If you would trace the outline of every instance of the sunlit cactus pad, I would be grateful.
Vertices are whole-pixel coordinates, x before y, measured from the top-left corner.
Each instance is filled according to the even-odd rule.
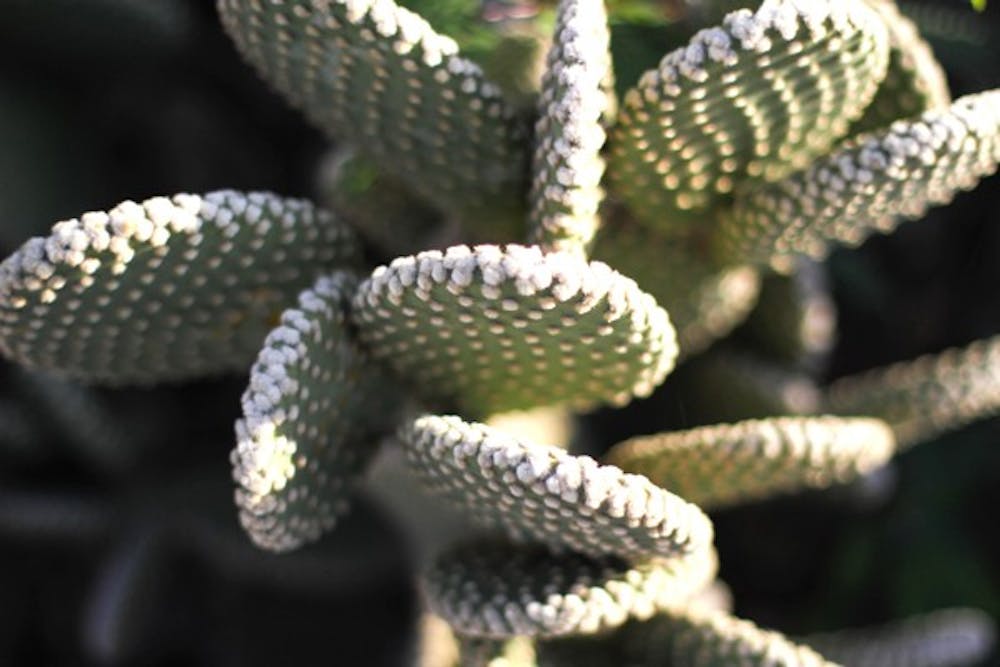
[[[857,137],[809,167],[781,181],[750,191],[738,200],[719,232],[720,257],[730,260],[770,263],[778,270],[789,270],[794,254],[804,254],[822,260],[830,240],[856,246],[874,231],[890,232],[902,218],[920,218],[931,205],[948,204],[958,191],[973,188],[981,178],[994,172],[1000,159],[1000,89],[962,97],[948,108],[931,110],[914,119],[896,122],[887,128]]]
[[[537,247],[484,245],[471,248],[459,246],[397,259],[388,267],[379,267],[359,289],[352,313],[361,338],[379,360],[385,360],[418,394],[474,415],[569,402],[582,407],[601,402],[623,405],[634,396],[648,396],[672,368],[677,352],[675,335],[665,311],[633,282],[600,262],[588,262],[570,253],[542,253]]]
[[[963,348],[955,348],[839,379],[830,386],[825,408],[839,414],[866,414],[879,417],[890,424],[901,447],[906,447],[935,437],[976,420],[1000,413],[1000,336],[978,341]]]
[[[33,238],[0,265],[0,352],[27,366],[51,370],[80,380],[118,384],[184,379],[227,371],[246,369],[281,310],[326,267],[347,265],[357,260],[357,244],[351,230],[307,202],[268,194],[221,191],[201,196],[183,194],[149,199],[140,204],[127,201],[106,212],[93,212],[56,224],[48,238]]]
[[[710,551],[679,559],[647,561],[633,566],[611,558],[590,559],[576,554],[554,555],[538,548],[484,544],[457,548],[442,555],[426,575],[424,587],[431,610],[445,619],[459,634],[498,638],[520,635],[542,638],[595,633],[619,626],[631,618],[647,619],[662,608],[680,603],[706,585],[715,574],[717,565],[714,553]]]
[[[239,487],[236,492],[241,523],[258,547],[283,552],[315,539],[331,528],[348,507],[349,499],[361,470],[376,450],[375,423],[391,428],[393,411],[393,393],[379,373],[351,341],[346,326],[346,306],[358,281],[353,275],[341,272],[320,278],[313,287],[299,295],[298,306],[283,312],[280,325],[268,335],[252,371],[249,385],[242,399],[243,417],[236,423],[237,447],[232,451],[233,476]]]
[[[443,496],[466,509],[472,519],[488,527],[502,528],[514,540],[543,544],[556,551],[568,550],[598,558],[611,555],[631,560],[698,552],[707,548],[712,538],[712,527],[706,516],[695,506],[658,487],[639,475],[629,475],[612,466],[601,466],[589,457],[571,455],[556,447],[529,443],[484,425],[467,423],[456,417],[424,416],[405,426],[400,434],[409,463],[429,491]]]
[[[887,462],[895,450],[895,439],[888,425],[878,419],[823,417],[790,417],[747,421],[633,438],[613,447],[604,458],[605,462],[648,477],[652,482],[703,507],[713,507],[765,497],[777,493],[812,487],[819,488],[854,479]]]
[[[605,165],[600,153],[606,137],[603,125],[609,122],[609,112],[613,111],[614,92],[607,89],[612,78],[607,17],[603,3],[590,0],[564,0],[560,3],[554,43],[547,59],[548,65],[539,102],[540,114],[535,128],[536,146],[532,165],[533,179],[529,199],[530,239],[548,249],[586,252],[599,223],[598,210],[603,194],[600,184]]]
[[[690,215],[725,202],[734,188],[747,177],[773,180],[807,164],[847,133],[850,122],[858,118],[875,93],[888,63],[888,40],[884,23],[860,0],[802,2],[794,0],[768,0],[754,13],[744,9],[727,15],[722,26],[699,32],[688,45],[665,56],[657,69],[648,71],[625,97],[619,121],[610,138],[609,178],[613,186],[641,220],[662,229],[680,229],[679,223],[704,222],[704,217]]]
[[[337,139],[355,144],[379,163],[440,205],[457,206],[461,209],[482,209],[497,195],[515,202],[523,187],[527,152],[526,132],[502,98],[499,87],[485,79],[479,66],[460,56],[454,39],[437,34],[424,19],[389,0],[288,0],[276,3],[253,0],[218,0],[222,23],[245,58],[315,124]]]

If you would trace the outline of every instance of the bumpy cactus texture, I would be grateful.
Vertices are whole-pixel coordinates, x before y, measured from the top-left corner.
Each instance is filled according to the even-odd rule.
[[[724,556],[729,545],[705,512],[835,486],[847,498],[902,450],[1000,410],[1000,337],[829,382],[828,363],[837,356],[836,307],[822,262],[835,245],[854,246],[970,189],[1000,165],[1000,88],[952,99],[941,67],[914,25],[891,0],[601,1],[455,3],[381,0],[215,0],[221,28],[250,67],[334,142],[314,177],[324,206],[263,192],[157,197],[60,222],[0,263],[0,354],[42,376],[0,371],[24,391],[0,389],[0,455],[21,461],[55,456],[33,439],[62,431],[75,464],[109,477],[135,468],[143,440],[94,389],[57,383],[67,380],[109,386],[173,383],[247,371],[230,463],[238,523],[260,552],[242,553],[196,479],[154,480],[152,500],[134,502],[151,475],[120,484],[124,499],[45,504],[29,492],[0,490],[0,531],[113,544],[85,614],[90,656],[103,664],[141,662],[144,591],[175,549],[230,576],[311,592],[347,591],[354,605],[394,576],[418,582],[428,630],[445,648],[420,648],[422,667],[705,666],[949,665],[975,661],[990,649],[992,627],[972,611],[935,614],[878,631],[814,636],[800,642],[733,615]],[[388,531],[366,508],[365,493],[388,506],[406,504],[414,557],[349,525]],[[763,524],[756,547],[779,585],[805,578]],[[742,588],[732,581],[738,608],[782,618],[758,603],[741,606]],[[201,413],[189,408],[178,419],[197,431]],[[823,543],[827,560],[852,558]],[[324,550],[345,539],[339,562]],[[147,430],[178,417],[164,412]],[[367,664],[330,650],[344,664]]]
[[[543,254],[537,246],[459,246],[397,259],[390,266],[377,269],[360,287],[354,301],[353,315],[361,340],[417,391],[430,399],[453,403],[474,415],[565,402],[585,406],[597,402],[623,404],[635,396],[647,396],[672,368],[677,352],[675,334],[665,311],[632,281],[599,262],[589,263],[570,253]]]
[[[128,201],[106,212],[94,212],[55,224],[49,237],[32,239],[0,265],[0,352],[30,367],[55,371],[77,379],[119,384],[175,380],[246,368],[287,300],[310,283],[323,268],[356,262],[358,247],[353,232],[328,213],[318,211],[309,203],[261,193],[244,194],[222,191],[202,196],[189,195],[152,198],[140,204]]]

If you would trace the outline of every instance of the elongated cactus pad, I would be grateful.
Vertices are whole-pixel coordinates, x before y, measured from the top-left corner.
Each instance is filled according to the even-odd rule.
[[[990,654],[996,641],[996,624],[989,615],[979,610],[953,607],[896,621],[881,627],[845,630],[804,637],[800,640],[829,658],[851,667],[959,667],[978,664]]]
[[[630,647],[629,654],[635,656],[633,664],[651,667],[663,665],[683,665],[687,667],[713,667],[721,665],[739,665],[743,667],[835,667],[835,663],[829,662],[809,647],[794,643],[780,633],[762,629],[753,623],[724,613],[691,609],[660,615],[644,623],[635,623],[626,628],[626,645]]]
[[[499,638],[521,635],[543,638],[595,633],[619,626],[631,618],[647,619],[659,610],[682,601],[704,586],[715,575],[717,563],[714,553],[709,550],[677,559],[647,561],[633,566],[611,558],[590,559],[576,554],[553,555],[541,549],[528,547],[516,548],[487,544],[462,547],[443,554],[426,575],[424,585],[430,608],[446,620],[458,633],[471,636]]]
[[[376,452],[375,424],[379,421],[391,429],[393,409],[392,393],[377,370],[353,344],[346,329],[346,307],[357,281],[352,275],[342,272],[320,278],[312,288],[300,294],[297,307],[283,312],[280,325],[269,334],[252,370],[249,386],[242,399],[243,416],[236,424],[237,445],[232,453],[233,476],[239,487],[236,493],[241,523],[257,546],[274,551],[288,551],[329,531],[348,507],[349,497],[364,466]]]
[[[737,199],[734,210],[726,216],[716,238],[720,257],[727,260],[769,263],[778,270],[788,271],[796,253],[822,259],[830,241],[856,246],[874,231],[889,232],[900,220],[922,217],[930,205],[948,204],[958,191],[972,189],[981,178],[994,172],[1000,159],[1000,89],[959,98],[949,109],[927,111],[915,120],[899,121],[882,130],[855,138],[808,168],[776,183],[750,190]]]
[[[697,248],[640,225],[616,212],[605,220],[596,240],[592,256],[633,278],[642,289],[648,292],[666,309],[677,332],[680,358],[692,357],[729,333],[746,318],[756,302],[760,287],[760,273],[756,267],[748,265],[733,265],[721,268],[701,256],[701,251]]]
[[[878,419],[823,417],[792,417],[755,420],[633,438],[615,446],[604,456],[604,462],[647,477],[654,483],[702,507],[716,507],[806,488],[820,488],[855,479],[887,462],[895,450],[895,440],[888,425]]]
[[[864,414],[882,418],[891,425],[900,447],[907,447],[1000,412],[1000,336],[974,342],[965,348],[953,348],[940,353],[839,379],[829,387],[825,409],[838,414]]]
[[[444,208],[485,213],[499,201],[516,202],[522,197],[527,156],[525,131],[503,99],[497,86],[485,79],[479,66],[460,56],[454,40],[436,33],[424,19],[389,0],[288,0],[278,3],[253,0],[218,0],[217,5],[225,28],[245,58],[315,124],[337,139],[347,141],[371,156],[380,165]]]
[[[49,238],[33,238],[0,265],[0,352],[27,366],[49,370],[77,379],[112,384],[142,383],[189,378],[247,368],[275,317],[323,268],[356,262],[357,246],[353,233],[335,219],[302,200],[280,198],[270,194],[220,191],[203,196],[183,195],[151,198],[140,205],[128,200],[106,213],[97,211],[55,225]]]
[[[539,105],[540,115],[535,128],[536,147],[532,165],[533,179],[529,200],[530,240],[546,249],[586,253],[599,223],[598,210],[603,194],[600,183],[604,170],[604,159],[599,155],[606,137],[603,126],[607,123],[613,92],[609,83],[612,79],[607,18],[603,0],[562,0],[559,5],[554,42],[548,56]]]
[[[889,33],[890,57],[887,73],[876,95],[862,117],[851,128],[848,134],[852,135],[884,127],[897,120],[912,117],[930,109],[947,107],[952,102],[945,74],[933,53],[930,46],[920,35],[916,25],[900,12],[895,0],[865,0],[885,22]]]
[[[755,14],[746,9],[728,14],[721,27],[700,31],[687,46],[669,54],[626,95],[619,123],[610,136],[609,178],[614,189],[641,220],[660,229],[678,231],[706,223],[704,211],[728,202],[732,189],[748,177],[775,180],[826,152],[871,101],[885,73],[888,59],[888,39],[883,22],[860,0],[828,1],[766,0]]]
[[[677,351],[674,332],[665,311],[631,281],[603,264],[565,253],[543,254],[538,247],[511,246],[450,247],[446,252],[430,251],[394,260],[390,266],[378,268],[359,289],[352,312],[362,341],[425,398],[451,404],[473,415],[561,403],[585,406],[598,402],[624,404],[634,396],[647,396],[672,368]]]
[[[611,555],[631,560],[698,552],[708,547],[713,535],[710,522],[698,508],[667,492],[638,475],[629,475],[612,466],[600,466],[591,457],[570,455],[559,448],[528,443],[480,424],[469,424],[456,417],[423,416],[403,428],[400,435],[411,467],[431,492],[442,495],[468,510],[470,517],[485,526],[502,528],[514,540],[544,544],[556,551],[568,550],[595,557]]]

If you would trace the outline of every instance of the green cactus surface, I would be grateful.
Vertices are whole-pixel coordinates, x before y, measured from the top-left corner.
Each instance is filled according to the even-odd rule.
[[[590,263],[568,252],[543,254],[537,246],[459,246],[396,259],[389,267],[380,267],[362,284],[354,301],[352,315],[361,339],[377,359],[387,362],[418,394],[477,416],[562,402],[585,407],[598,402],[621,404],[650,393],[673,367],[677,351],[675,335],[666,312],[630,280],[599,262]]]
[[[324,267],[345,266],[357,261],[357,242],[352,231],[330,215],[301,200],[279,198],[271,194],[218,191],[204,196],[180,195],[148,199],[141,204],[127,201],[107,212],[94,212],[55,224],[49,237],[32,239],[0,265],[0,352],[24,364],[89,382],[132,384],[184,379],[247,368],[273,322],[290,298],[309,284]]]
[[[604,462],[647,477],[654,483],[704,508],[712,508],[766,497],[778,493],[812,487],[823,488],[852,480],[885,464],[895,450],[895,439],[889,426],[878,419],[823,417],[790,417],[747,421],[634,438],[614,446],[604,457]]]
[[[794,255],[805,254],[817,259],[825,258],[830,241],[856,246],[874,231],[890,232],[901,220],[922,217],[930,206],[949,203],[957,192],[973,188],[982,177],[992,174],[1000,161],[1000,90],[961,97],[946,110],[933,109],[914,119],[899,121],[882,130],[852,138],[849,142],[805,169],[778,182],[750,191],[738,198],[731,213],[727,214],[716,238],[720,256],[731,261],[757,261],[787,272]]]
[[[314,540],[334,526],[338,516],[344,514],[364,466],[375,455],[377,422],[392,423],[392,391],[387,391],[384,380],[349,337],[345,310],[358,279],[344,272],[321,277],[313,287],[299,295],[298,306],[281,314],[281,324],[269,333],[251,371],[250,383],[242,399],[243,417],[236,423],[237,447],[232,451],[233,475],[240,487],[236,494],[241,523],[258,546],[283,552]]]
[[[906,448],[1000,411],[1000,381],[1000,337],[975,342],[963,348],[956,348],[839,379],[830,386],[826,398],[826,409],[839,414],[848,414],[857,411],[880,417],[890,424],[901,447]]]
[[[529,443],[481,424],[467,423],[456,417],[424,416],[403,427],[399,436],[412,469],[430,492],[443,496],[465,509],[471,518],[486,527],[501,529],[513,540],[546,545],[556,551],[571,551],[593,557],[616,556],[627,559],[677,556],[704,551],[712,541],[712,525],[696,506],[658,487],[640,475],[630,475],[613,466],[601,466],[590,457],[569,455],[560,448]]]
[[[620,121],[610,136],[609,180],[615,191],[640,220],[659,229],[679,233],[706,227],[705,212],[728,202],[731,192],[747,178],[775,180],[826,152],[868,105],[885,74],[888,58],[888,39],[884,25],[862,1],[802,3],[785,0],[767,1],[755,14],[745,9],[727,15],[722,26],[699,32],[688,45],[667,55],[656,70],[649,70],[625,96]]]
[[[554,43],[549,53],[539,103],[540,111],[535,130],[536,148],[532,164],[533,179],[529,199],[529,239],[543,248],[586,253],[599,224],[598,208],[603,197],[600,185],[605,165],[600,153],[606,137],[604,130],[615,110],[608,23],[603,3],[584,0],[565,0],[560,2]]]
[[[556,556],[537,548],[512,548],[486,544],[462,547],[443,554],[426,575],[425,586],[431,610],[445,619],[460,635],[495,638],[526,636],[541,639],[570,635],[589,635],[620,626],[631,618],[647,619],[659,610],[682,602],[714,578],[717,565],[714,555],[698,554],[680,559],[647,561],[638,565],[626,565],[615,559],[603,558],[595,560],[572,554]]]
[[[455,41],[434,31],[422,17],[387,0],[348,1],[292,0],[280,3],[262,3],[255,0],[221,0],[218,5],[223,24],[245,58],[316,125],[337,139],[353,142],[385,170],[396,175],[437,205],[469,212],[466,223],[498,221],[497,206],[514,213],[522,209],[518,194],[523,190],[528,152],[525,128],[494,83],[487,80],[478,65],[460,55]],[[476,229],[479,234],[496,235],[496,226]]]

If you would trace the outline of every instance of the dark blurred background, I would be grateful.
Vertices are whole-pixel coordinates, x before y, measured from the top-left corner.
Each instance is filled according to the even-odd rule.
[[[314,664],[395,665],[408,652],[416,604],[400,538],[380,509],[363,503],[340,530],[318,545],[285,559],[255,552],[239,531],[231,505],[228,456],[245,377],[154,389],[92,391],[33,377],[2,363],[0,370],[0,665]],[[212,0],[0,0],[0,255],[5,256],[58,220],[147,196],[230,188],[312,196],[317,162],[330,146],[244,66],[217,24]],[[874,623],[948,606],[977,606],[1000,620],[1000,421],[991,419],[907,452],[866,489],[804,494],[715,514],[723,577],[734,591],[737,612],[793,634]],[[994,176],[922,221],[833,256],[828,264],[839,315],[839,341],[825,375],[828,379],[1000,333],[1000,179]],[[1000,6],[995,2],[981,15],[957,0],[905,4],[919,21],[947,69],[955,96],[1000,85]],[[665,387],[666,401],[684,402]]]

